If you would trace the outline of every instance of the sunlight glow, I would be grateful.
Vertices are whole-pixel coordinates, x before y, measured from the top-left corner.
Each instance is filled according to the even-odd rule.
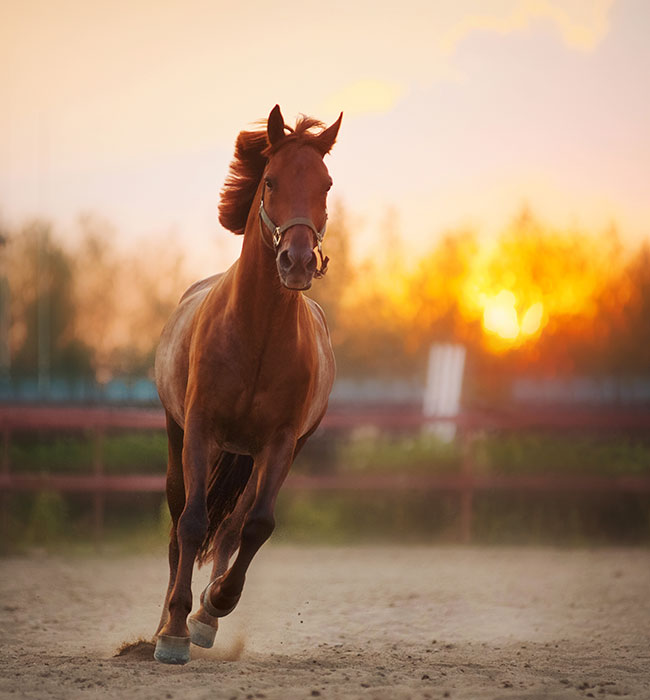
[[[534,335],[540,329],[543,317],[544,307],[541,302],[537,302],[528,308],[521,319],[520,328],[520,333],[527,336]]]
[[[516,308],[515,310],[516,299],[515,295],[509,290],[502,290],[494,297],[485,299],[484,303],[483,322],[483,326],[485,330],[495,334],[506,340],[513,340],[518,337],[520,330]]]
[[[529,337],[534,335],[541,329],[544,316],[544,305],[540,302],[534,303],[520,315],[517,309],[518,304],[516,295],[511,290],[502,290],[493,297],[483,294],[479,295],[479,303],[483,307],[482,324],[485,331],[495,335],[511,344],[517,344]]]

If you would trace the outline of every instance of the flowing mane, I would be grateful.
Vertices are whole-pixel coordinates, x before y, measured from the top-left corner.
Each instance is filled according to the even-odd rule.
[[[280,144],[274,147],[269,144],[266,128],[254,131],[241,131],[237,137],[234,154],[224,186],[221,192],[219,207],[219,220],[222,226],[236,234],[243,234],[250,209],[260,180],[269,156],[280,148],[292,142],[299,142],[316,147],[318,134],[310,131],[315,128],[323,130],[323,123],[313,118],[303,115],[298,118],[295,128],[284,126],[289,133]]]

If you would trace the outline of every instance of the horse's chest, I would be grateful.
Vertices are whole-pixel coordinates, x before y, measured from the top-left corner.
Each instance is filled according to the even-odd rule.
[[[299,438],[310,430],[324,411],[331,384],[328,380],[330,373],[326,363],[319,362],[312,353],[308,358],[297,358],[295,353],[290,363],[286,356],[283,362],[261,362],[236,373],[218,373],[214,378],[211,404],[215,437],[223,449],[241,453],[254,451],[270,438],[280,428],[291,428]]]

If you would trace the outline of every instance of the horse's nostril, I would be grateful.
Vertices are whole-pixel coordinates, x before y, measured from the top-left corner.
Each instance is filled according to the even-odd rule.
[[[278,264],[281,270],[287,270],[291,267],[292,263],[292,259],[288,251],[286,250],[281,252],[278,259]]]
[[[317,259],[315,253],[311,250],[309,255],[305,256],[305,269],[310,272],[314,272],[317,267]]]

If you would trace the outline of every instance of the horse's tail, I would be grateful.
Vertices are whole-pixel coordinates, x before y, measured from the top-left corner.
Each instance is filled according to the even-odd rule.
[[[220,525],[226,517],[232,513],[251,475],[253,463],[252,457],[223,451],[209,473],[207,492],[208,529],[197,555],[198,564],[203,564],[212,558],[214,538]]]

